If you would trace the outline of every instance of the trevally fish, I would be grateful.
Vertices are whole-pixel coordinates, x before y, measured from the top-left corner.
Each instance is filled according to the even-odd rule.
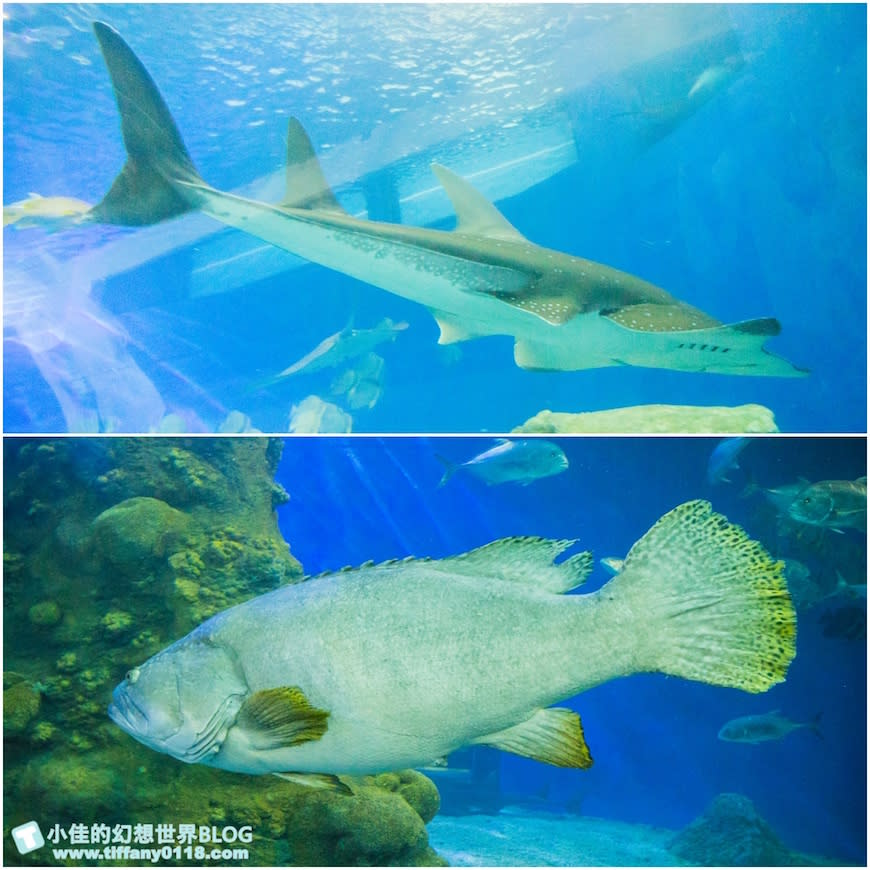
[[[727,325],[642,279],[592,261],[540,247],[527,239],[476,189],[442,165],[431,167],[457,211],[457,226],[453,232],[362,220],[344,210],[326,181],[311,143],[298,119],[288,123],[287,193],[276,206],[223,192],[206,184],[195,168],[169,110],[147,70],[116,31],[99,21],[93,26],[112,80],[128,159],[106,195],[86,216],[94,222],[134,226],[150,225],[195,209],[289,252],[426,306],[438,321],[442,345],[490,334],[513,336],[515,364],[526,369],[569,370],[624,365],[722,373],[790,377],[807,373],[765,349],[764,342],[781,331],[777,320],[764,318]]]
[[[730,471],[739,469],[738,460],[740,455],[750,442],[749,438],[741,436],[721,440],[712,452],[707,464],[707,479],[709,484],[714,485],[725,482],[729,482],[727,475]]]
[[[280,588],[215,615],[186,636],[131,670],[114,691],[107,713],[115,723],[145,745],[183,761],[248,773],[275,773],[345,790],[337,776],[425,766],[465,745],[483,744],[559,766],[585,768],[593,764],[577,712],[552,705],[614,678],[649,671],[760,693],[783,680],[795,652],[795,616],[782,574],[782,565],[705,501],[691,501],[668,512],[631,548],[622,571],[596,593],[563,595],[584,582],[592,567],[591,553],[578,553],[556,564],[553,560],[575,542],[528,537],[505,538],[466,553],[438,560],[410,558],[341,571]]]
[[[866,532],[867,522],[867,476],[852,481],[846,480],[828,480],[809,484],[799,491],[789,505],[787,514],[793,519],[802,523],[823,527],[838,531],[848,528]]]
[[[537,479],[558,474],[568,469],[568,460],[561,448],[552,442],[539,439],[514,440],[499,438],[494,446],[462,463],[454,463],[442,456],[437,457],[445,466],[445,471],[439,483],[440,488],[458,471],[467,471],[490,485],[512,482],[527,485]]]
[[[810,728],[817,736],[821,737],[821,732],[819,726],[821,716],[820,712],[811,722],[796,723],[780,715],[779,709],[769,713],[736,718],[726,723],[719,732],[718,736],[722,741],[756,744],[761,742],[780,739],[795,730],[802,728]]]

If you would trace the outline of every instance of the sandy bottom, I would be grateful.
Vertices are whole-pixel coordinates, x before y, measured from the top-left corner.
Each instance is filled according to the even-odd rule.
[[[454,866],[680,866],[685,864],[667,850],[666,844],[678,833],[672,830],[616,821],[586,817],[507,814],[496,815],[438,816],[427,825],[431,846]]]

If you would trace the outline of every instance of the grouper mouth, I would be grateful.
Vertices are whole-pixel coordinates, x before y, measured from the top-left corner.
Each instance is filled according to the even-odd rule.
[[[146,735],[148,731],[148,717],[135,702],[122,683],[114,689],[111,703],[108,707],[108,714],[114,723],[132,735],[137,737]]]

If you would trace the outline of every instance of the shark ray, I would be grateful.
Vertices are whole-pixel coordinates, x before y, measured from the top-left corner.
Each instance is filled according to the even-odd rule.
[[[103,200],[86,213],[89,221],[142,227],[197,210],[279,248],[426,306],[440,323],[442,344],[487,335],[511,335],[515,340],[514,361],[523,368],[566,371],[620,365],[735,374],[793,377],[807,373],[763,347],[766,340],[780,332],[779,322],[769,317],[728,325],[721,322],[642,279],[602,264],[540,246],[527,239],[468,182],[441,165],[432,168],[452,202],[458,219],[455,231],[445,231],[360,219],[345,212],[328,185],[311,142],[298,119],[289,121],[286,196],[276,205],[223,192],[205,183],[196,169],[167,106],[146,68],[117,31],[98,21],[93,26],[109,72],[119,110],[127,161]]]

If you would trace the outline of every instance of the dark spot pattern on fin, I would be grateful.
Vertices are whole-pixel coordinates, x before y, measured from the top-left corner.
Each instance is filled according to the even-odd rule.
[[[579,714],[567,708],[549,708],[539,710],[527,720],[515,726],[479,739],[475,742],[491,746],[518,755],[560,767],[587,768],[592,766],[593,761],[585,740]]]
[[[780,334],[781,330],[781,326],[779,322],[776,318],[769,317],[744,321],[730,325],[732,329],[745,334],[767,336],[775,336]]]
[[[294,772],[274,772],[274,775],[286,781],[312,788],[322,789],[345,795],[354,795],[353,790],[337,776],[332,774],[325,774]]]
[[[236,725],[251,733],[253,743],[257,749],[274,749],[288,747],[319,739],[326,733],[329,712],[312,707],[303,692],[298,687],[279,687],[257,691],[249,696],[240,708],[236,721]]]

